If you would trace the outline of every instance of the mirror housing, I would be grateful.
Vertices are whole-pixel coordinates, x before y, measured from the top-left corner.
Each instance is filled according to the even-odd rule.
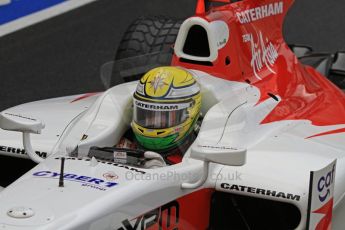
[[[0,113],[0,128],[10,131],[15,131],[22,132],[23,134],[23,144],[24,148],[28,155],[34,162],[39,163],[43,161],[44,159],[37,155],[33,149],[31,144],[30,133],[39,134],[40,134],[42,130],[45,126],[40,120],[32,118],[19,114],[8,112],[4,112]]]
[[[206,145],[208,144],[203,145],[199,143],[199,144],[194,145],[191,150],[191,156],[192,158],[201,160],[206,162],[210,162],[231,166],[241,166],[245,164],[246,160],[246,154],[247,150],[245,149],[239,149],[228,146],[216,144],[217,145]]]
[[[2,112],[0,115],[0,128],[10,131],[17,131],[25,133],[31,133],[40,134],[42,129],[46,126],[39,120],[34,118],[32,118],[28,117],[20,114],[18,114],[7,112]]]
[[[208,177],[209,166],[209,162],[221,164],[229,166],[241,166],[245,164],[246,160],[246,156],[247,150],[245,149],[239,149],[224,145],[214,144],[209,145],[205,144],[203,145],[199,143],[193,145],[191,149],[191,153],[190,157],[196,159],[203,161],[203,173],[201,178],[197,181],[193,183],[184,183],[181,185],[182,189],[195,189],[203,185],[206,181]]]

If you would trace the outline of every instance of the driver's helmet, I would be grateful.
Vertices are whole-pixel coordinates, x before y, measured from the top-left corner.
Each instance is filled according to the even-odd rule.
[[[134,116],[131,125],[134,133],[139,144],[146,149],[156,151],[164,151],[175,147],[182,143],[185,139],[193,130],[200,113],[201,101],[200,89],[198,84],[191,73],[181,68],[175,67],[159,67],[149,71],[143,76],[139,82],[133,97]]]

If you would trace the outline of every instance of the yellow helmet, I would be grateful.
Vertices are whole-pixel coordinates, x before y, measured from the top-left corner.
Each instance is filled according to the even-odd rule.
[[[183,69],[175,67],[159,67],[149,71],[143,76],[139,82],[133,97],[134,116],[131,125],[136,138],[140,145],[149,150],[162,151],[175,147],[181,143],[193,130],[200,113],[201,101],[201,97],[199,85],[191,74],[187,71]]]

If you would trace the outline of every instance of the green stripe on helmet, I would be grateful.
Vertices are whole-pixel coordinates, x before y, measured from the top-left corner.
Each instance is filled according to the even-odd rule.
[[[173,134],[165,137],[157,137],[151,138],[153,137],[147,137],[140,135],[138,135],[135,133],[136,138],[139,143],[145,148],[150,150],[154,150],[159,151],[170,148],[176,146],[177,143],[175,141],[178,136],[178,133]]]

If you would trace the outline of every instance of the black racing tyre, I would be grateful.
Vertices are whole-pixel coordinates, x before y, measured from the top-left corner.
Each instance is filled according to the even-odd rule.
[[[163,52],[168,52],[172,47],[175,42],[182,20],[172,19],[167,18],[163,17],[143,17],[139,18],[132,23],[126,31],[118,48],[115,60],[132,57],[140,55],[162,51]]]
[[[115,62],[133,58],[144,55],[156,54],[145,59],[145,65],[150,67],[170,65],[173,52],[173,48],[178,32],[183,20],[163,17],[141,17],[136,20],[129,26],[120,43],[115,58]],[[143,67],[141,72],[129,77],[127,76],[118,76],[119,74],[113,74],[113,78],[118,78],[111,80],[119,81],[122,77],[121,81],[126,82],[140,79],[143,73],[149,69]]]

